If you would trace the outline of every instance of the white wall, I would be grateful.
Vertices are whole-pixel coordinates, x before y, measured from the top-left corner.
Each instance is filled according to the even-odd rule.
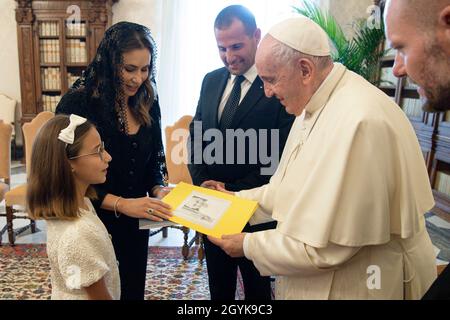
[[[20,86],[19,63],[18,54],[17,27],[15,17],[16,2],[13,0],[0,0],[0,45],[1,43],[0,52],[0,93],[5,94],[18,101],[20,101]]]
[[[16,2],[13,0],[0,0],[0,42],[2,46],[0,49],[0,93],[4,93],[20,102],[20,87],[18,55],[17,34],[15,15]],[[161,33],[162,18],[162,1],[171,1],[169,0],[121,0],[113,6],[113,23],[125,20],[143,24],[147,26],[151,29],[159,48],[161,48],[161,41],[160,37]],[[320,0],[321,5],[325,8],[329,8],[331,12],[345,28],[348,33],[351,28],[349,23],[356,17],[363,17],[367,16],[366,9],[372,2],[372,0]]]
[[[113,24],[122,21],[126,21],[138,23],[149,27],[159,48],[160,47],[161,39],[160,39],[162,20],[162,8],[163,4],[162,1],[171,1],[169,0],[121,0],[113,6]]]
[[[327,0],[329,9],[331,14],[335,17],[337,21],[341,26],[347,36],[353,36],[352,22],[359,18],[365,18],[369,17],[369,13],[366,13],[367,8],[373,4],[373,0]]]
[[[366,18],[370,15],[366,11],[369,6],[373,5],[373,0],[314,0],[322,9],[330,12],[336,19],[339,24],[342,28],[347,37],[352,37],[354,33],[352,27],[352,22],[359,18]]]

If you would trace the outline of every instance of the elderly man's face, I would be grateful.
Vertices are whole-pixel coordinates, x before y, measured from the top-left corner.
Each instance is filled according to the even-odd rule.
[[[387,37],[390,42],[392,47],[397,50],[394,67],[394,74],[398,77],[409,76],[419,87],[418,91],[421,97],[425,99],[424,109],[427,111],[442,111],[450,109],[450,52],[446,52],[446,48],[445,40],[450,41],[450,39],[439,36],[437,30],[429,32],[424,32],[418,28],[417,21],[413,20],[413,13],[405,14],[406,10],[403,6],[408,3],[403,0],[392,0],[387,3],[385,18],[386,30]]]
[[[305,95],[302,92],[302,84],[299,75],[294,66],[288,65],[283,65],[274,61],[272,54],[272,46],[275,40],[271,38],[264,38],[261,43],[256,55],[256,66],[258,73],[264,84],[265,95],[268,97],[274,96],[279,99],[281,103],[289,114],[293,114],[299,116],[303,110],[307,102]]]
[[[221,59],[231,74],[236,75],[241,75],[248,71],[252,67],[255,62],[255,55],[260,38],[260,31],[258,28],[253,35],[249,36],[246,32],[245,27],[240,20],[235,19],[228,28],[220,30],[221,29],[215,29],[215,36]]]

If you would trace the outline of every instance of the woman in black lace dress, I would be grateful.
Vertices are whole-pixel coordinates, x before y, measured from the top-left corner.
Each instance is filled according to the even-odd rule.
[[[98,215],[110,233],[119,264],[122,299],[144,299],[148,247],[149,230],[139,230],[137,218],[146,218],[158,221],[168,218],[170,214],[169,207],[159,200],[168,190],[164,188],[165,160],[161,135],[160,109],[155,88],[155,66],[156,46],[148,28],[134,23],[120,22],[108,29],[98,48],[94,59],[57,106],[56,113],[77,114],[87,118],[96,125],[107,150],[112,156],[105,184],[96,186],[98,198],[94,202]]]

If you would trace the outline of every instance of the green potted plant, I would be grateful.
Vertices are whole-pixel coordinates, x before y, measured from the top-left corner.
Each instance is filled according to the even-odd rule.
[[[333,60],[342,64],[352,71],[359,74],[374,85],[380,85],[379,69],[380,65],[380,60],[385,54],[383,47],[385,40],[384,29],[384,25],[381,20],[379,28],[374,28],[368,25],[366,19],[359,19],[353,24],[355,33],[352,39],[347,39],[341,27],[333,16],[328,12],[323,11],[316,5],[309,1],[301,1],[303,5],[298,7],[293,6],[294,11],[307,17],[316,22],[328,35],[335,49],[332,54]]]

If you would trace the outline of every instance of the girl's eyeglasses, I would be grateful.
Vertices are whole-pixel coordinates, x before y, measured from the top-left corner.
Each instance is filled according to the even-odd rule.
[[[80,155],[68,158],[71,160],[86,156],[94,155],[98,155],[101,160],[105,160],[103,158],[103,154],[105,150],[104,144],[103,140],[99,146],[97,151],[92,153]]]

